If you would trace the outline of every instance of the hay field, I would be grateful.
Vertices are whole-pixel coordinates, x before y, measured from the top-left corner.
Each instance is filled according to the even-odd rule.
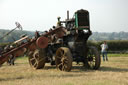
[[[0,69],[0,85],[128,85],[128,57],[123,57],[124,56],[120,57],[109,57],[109,61],[107,62],[101,62],[101,68],[98,70],[89,70],[85,69],[81,66],[77,66],[76,63],[72,63],[74,64],[71,72],[63,72],[56,69],[55,66],[51,66],[48,64],[46,65],[44,69],[37,70],[30,68],[30,67],[28,63],[28,59],[26,57],[17,59],[16,62],[15,66],[9,66],[5,63]]]

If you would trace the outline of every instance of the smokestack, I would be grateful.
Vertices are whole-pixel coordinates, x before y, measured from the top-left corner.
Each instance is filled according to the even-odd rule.
[[[67,11],[67,20],[69,20],[69,11]]]

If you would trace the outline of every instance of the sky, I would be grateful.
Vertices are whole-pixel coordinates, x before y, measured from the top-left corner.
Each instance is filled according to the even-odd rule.
[[[80,9],[84,9],[89,11],[90,15],[90,29],[94,32],[117,32],[124,31],[128,32],[128,0],[0,0],[0,29],[10,29],[10,30],[16,27],[15,24],[16,21],[20,23],[22,25],[23,29],[23,30],[34,31],[42,31],[49,30],[53,25],[55,26],[57,22],[57,17],[60,16],[62,21],[66,19],[67,15],[66,16],[67,10],[69,10],[70,16],[70,18],[72,18],[74,13],[75,12]]]

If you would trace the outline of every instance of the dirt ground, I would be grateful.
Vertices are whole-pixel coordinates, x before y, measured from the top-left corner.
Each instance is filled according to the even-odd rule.
[[[99,70],[88,70],[82,67],[82,65],[76,65],[75,61],[73,64],[73,67],[71,71],[72,72],[65,72],[57,70],[55,66],[51,66],[48,64],[47,63],[44,69],[36,70],[31,68],[28,63],[28,59],[26,58],[21,58],[16,60],[16,62],[15,66],[9,66],[5,63],[0,69],[0,85],[128,85],[128,57],[109,57],[109,61],[101,62],[101,66]]]

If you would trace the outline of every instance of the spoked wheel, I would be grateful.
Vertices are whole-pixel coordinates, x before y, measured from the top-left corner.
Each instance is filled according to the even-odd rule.
[[[90,46],[88,50],[87,57],[85,58],[85,62],[84,63],[87,68],[93,69],[97,70],[100,66],[101,60],[100,55],[98,51],[95,47],[91,46]]]
[[[56,52],[55,60],[56,66],[59,70],[64,71],[71,71],[72,65],[72,61],[73,61],[71,52],[70,52],[69,48],[63,47],[59,48],[58,48]]]
[[[30,53],[29,58],[29,62],[30,66],[31,66],[36,69],[39,69],[44,67],[45,65],[45,59],[46,61],[45,54],[45,50],[43,49],[38,49],[36,50],[32,53]]]

